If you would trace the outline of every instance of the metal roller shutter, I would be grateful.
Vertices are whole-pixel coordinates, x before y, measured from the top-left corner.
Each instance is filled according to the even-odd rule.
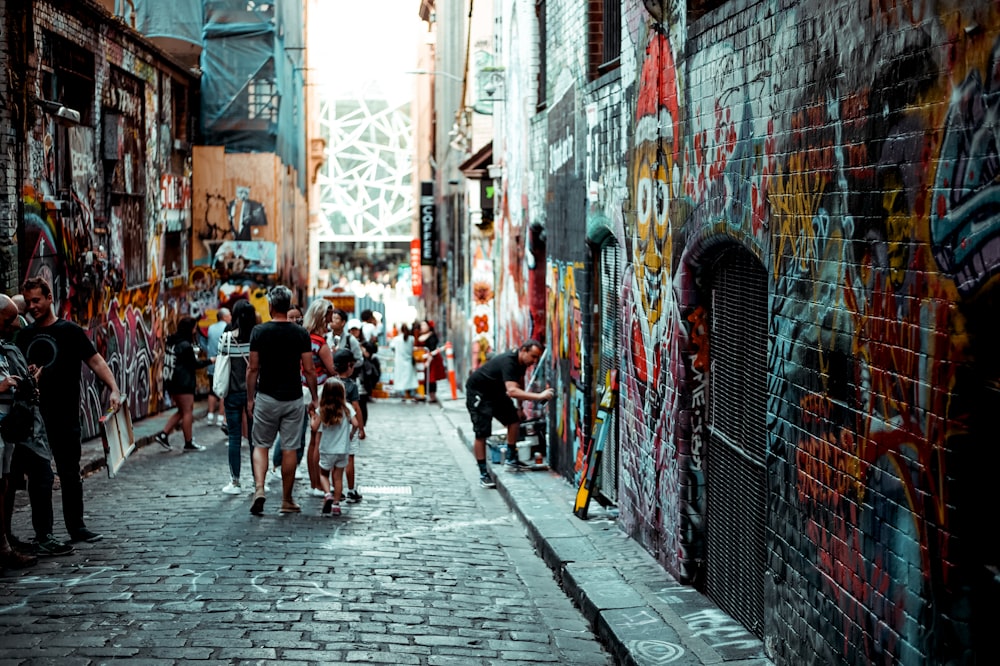
[[[617,368],[621,353],[621,317],[619,311],[619,286],[621,282],[621,272],[619,248],[613,241],[604,245],[601,250],[600,274],[601,284],[601,320],[600,372],[596,383],[602,386],[608,370]],[[598,493],[612,503],[617,503],[618,453],[618,420],[616,407],[612,412],[608,439],[603,455]]]
[[[707,496],[705,593],[725,611],[760,637],[763,632],[763,602],[766,559],[765,530],[767,492],[765,471],[767,364],[767,276],[759,262],[743,249],[731,249],[720,256],[711,279],[710,346],[710,434],[706,467]]]

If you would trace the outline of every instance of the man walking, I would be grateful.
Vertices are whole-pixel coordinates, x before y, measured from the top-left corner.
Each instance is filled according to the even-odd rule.
[[[528,340],[517,349],[497,354],[471,374],[466,383],[467,408],[470,414],[474,433],[474,452],[480,473],[480,485],[485,488],[494,488],[496,484],[486,467],[486,440],[491,434],[492,419],[495,418],[507,427],[508,459],[505,464],[513,468],[527,467],[518,459],[517,448],[520,422],[519,417],[520,407],[515,407],[513,400],[545,401],[553,398],[554,392],[550,387],[539,393],[525,391],[522,387],[527,370],[537,363],[543,352],[542,344],[536,340]]]
[[[25,280],[21,290],[34,323],[19,332],[17,342],[29,364],[41,370],[39,382],[41,412],[60,482],[64,520],[71,541],[97,542],[103,536],[86,528],[84,520],[83,489],[80,466],[81,452],[81,432],[79,408],[81,401],[81,362],[86,363],[110,391],[109,404],[112,411],[119,409],[121,399],[119,388],[109,367],[80,326],[57,317],[54,311],[51,287],[44,278],[36,277]]]
[[[220,308],[217,312],[217,321],[208,327],[207,334],[206,354],[211,364],[206,368],[209,380],[208,412],[205,421],[210,425],[217,423],[224,428],[226,422],[223,403],[216,395],[212,389],[216,358],[218,354],[218,348],[222,333],[226,330],[232,319],[231,312],[226,308]]]
[[[252,442],[253,448],[252,457],[255,493],[250,511],[255,515],[263,513],[269,450],[280,432],[283,497],[280,513],[298,513],[301,509],[292,496],[303,422],[307,411],[303,407],[303,390],[300,374],[300,367],[311,397],[308,413],[318,408],[318,399],[315,368],[312,359],[311,339],[306,329],[288,320],[292,296],[291,290],[280,285],[271,289],[268,295],[271,320],[254,328],[250,338],[250,353],[247,371],[247,408],[253,416]]]

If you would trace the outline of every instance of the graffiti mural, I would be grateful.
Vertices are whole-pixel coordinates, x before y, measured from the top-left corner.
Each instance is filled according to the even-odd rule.
[[[535,268],[543,275],[542,286],[544,291],[544,260],[537,266],[530,248],[529,234],[533,220],[529,198],[533,196],[532,185],[533,174],[530,145],[530,128],[531,83],[526,77],[514,76],[506,83],[509,87],[508,98],[520,101],[509,106],[504,118],[506,129],[504,143],[495,150],[505,166],[504,176],[500,191],[500,204],[496,217],[496,248],[498,268],[495,288],[496,310],[496,348],[501,351],[520,345],[524,340],[534,337],[544,338],[544,331],[535,330],[532,318],[531,299],[532,272]],[[515,5],[509,24],[510,32],[507,38],[514,47],[510,51],[511,62],[507,70],[528,73],[526,64],[531,56],[527,50],[527,42],[518,38],[522,31],[530,34],[531,14],[517,10],[525,8]],[[547,144],[543,135],[533,147],[544,150]]]
[[[471,370],[476,369],[488,359],[495,346],[495,323],[494,319],[495,303],[495,278],[492,246],[494,238],[492,224],[487,232],[477,229],[472,232],[472,257],[471,261],[472,289],[471,325],[473,336]]]
[[[180,232],[183,226],[185,196],[171,198],[166,195],[191,191],[189,178],[170,175],[168,186],[161,187],[170,156],[161,151],[163,132],[169,139],[170,123],[160,121],[161,102],[170,108],[170,86],[160,80],[168,76],[134,53],[127,41],[96,30],[83,36],[97,67],[90,90],[77,86],[76,95],[88,94],[92,105],[80,109],[91,121],[69,124],[40,110],[31,116],[34,120],[24,151],[27,157],[21,196],[25,215],[19,242],[23,247],[19,278],[42,276],[53,285],[55,313],[82,326],[108,363],[135,420],[161,410],[166,404],[160,379],[164,330],[188,309],[181,285],[165,285],[160,279],[166,250],[163,245],[163,231]],[[47,45],[32,77],[52,76],[54,81],[74,81],[75,73],[64,69],[61,60],[48,61],[62,43],[55,16],[45,15],[34,25],[36,41]],[[81,423],[84,437],[97,436],[107,390],[85,365],[82,369]],[[183,271],[183,245],[175,247],[173,272]]]
[[[559,467],[567,472],[572,469],[575,484],[579,482],[584,466],[586,426],[584,420],[587,415],[584,401],[585,389],[583,371],[585,356],[583,346],[581,301],[577,283],[585,274],[582,263],[563,263],[550,260],[548,312],[546,317],[550,334],[549,343],[552,361],[548,375],[551,386],[560,397],[553,424],[555,428],[548,442],[558,450],[550,451],[551,460],[559,462]]]
[[[760,2],[740,43],[725,37],[708,18],[691,43],[672,21],[626,16],[624,75],[634,77],[629,97],[627,198],[623,236],[630,258],[622,291],[623,353],[620,505],[622,525],[683,580],[697,583],[704,549],[705,493],[711,491],[703,461],[711,381],[711,353],[705,332],[713,313],[699,290],[700,260],[719,243],[739,243],[762,261],[771,278],[767,422],[771,476],[769,567],[782,575],[767,582],[765,638],[781,658],[829,662],[882,662],[911,650],[934,662],[967,647],[968,628],[954,621],[955,610],[968,604],[961,570],[943,566],[933,553],[950,552],[957,562],[974,554],[955,540],[958,497],[949,481],[971,471],[955,464],[969,431],[970,394],[1000,374],[992,360],[965,376],[958,370],[993,332],[982,311],[995,303],[1000,242],[994,213],[998,156],[995,132],[999,18],[993,8],[977,13],[972,32],[917,2],[874,6],[846,3],[830,14],[813,2],[787,10]],[[825,51],[812,36],[838,33],[836,52]],[[683,11],[682,3],[645,3],[670,16]],[[818,635],[791,637],[786,628],[802,621]],[[866,53],[848,64],[838,58],[854,49]]]

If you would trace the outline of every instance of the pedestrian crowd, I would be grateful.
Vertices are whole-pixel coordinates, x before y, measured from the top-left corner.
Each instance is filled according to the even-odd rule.
[[[325,299],[315,299],[303,313],[294,303],[291,290],[279,284],[268,291],[269,320],[264,322],[250,301],[239,300],[217,311],[217,320],[209,328],[203,355],[198,343],[196,319],[182,316],[165,342],[162,383],[176,409],[154,439],[167,450],[173,448],[169,435],[180,429],[185,453],[206,450],[193,439],[193,408],[197,370],[206,367],[211,385],[206,423],[220,426],[228,440],[228,483],[220,489],[225,495],[251,494],[250,514],[263,514],[270,480],[281,479],[281,514],[302,512],[293,492],[296,479],[309,479],[309,495],[323,499],[319,510],[323,515],[341,516],[341,503],[361,502],[356,465],[381,371],[377,346],[386,333],[371,309],[354,319]],[[51,287],[43,278],[30,278],[15,298],[0,294],[0,562],[0,568],[21,568],[35,564],[39,555],[67,555],[81,542],[96,542],[103,537],[84,523],[79,410],[64,407],[81,404],[81,371],[85,364],[104,385],[109,414],[119,409],[122,399],[112,371],[81,327],[56,315]],[[544,348],[531,339],[516,350],[495,356],[470,376],[465,390],[475,437],[474,451],[483,487],[495,487],[485,462],[485,444],[494,417],[507,427],[509,465],[523,465],[516,456],[520,413],[511,400],[546,401],[553,391],[531,392],[522,389],[526,369],[537,362]],[[394,389],[404,402],[415,401],[420,384],[414,360],[414,349],[425,348],[427,401],[436,402],[436,383],[446,375],[433,322],[420,321],[395,327],[391,339]],[[34,539],[22,541],[10,531],[17,490],[27,489]],[[55,474],[59,477],[67,542],[54,536],[53,493]],[[251,485],[245,481],[242,462],[244,446],[250,450]]]

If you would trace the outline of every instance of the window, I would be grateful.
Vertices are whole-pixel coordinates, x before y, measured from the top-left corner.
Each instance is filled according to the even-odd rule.
[[[250,81],[248,85],[248,118],[263,120],[274,123],[278,121],[278,90],[276,82],[269,78],[258,78]]]
[[[595,78],[618,67],[621,47],[621,4],[619,0],[590,0],[589,52],[588,61],[590,78]]]

